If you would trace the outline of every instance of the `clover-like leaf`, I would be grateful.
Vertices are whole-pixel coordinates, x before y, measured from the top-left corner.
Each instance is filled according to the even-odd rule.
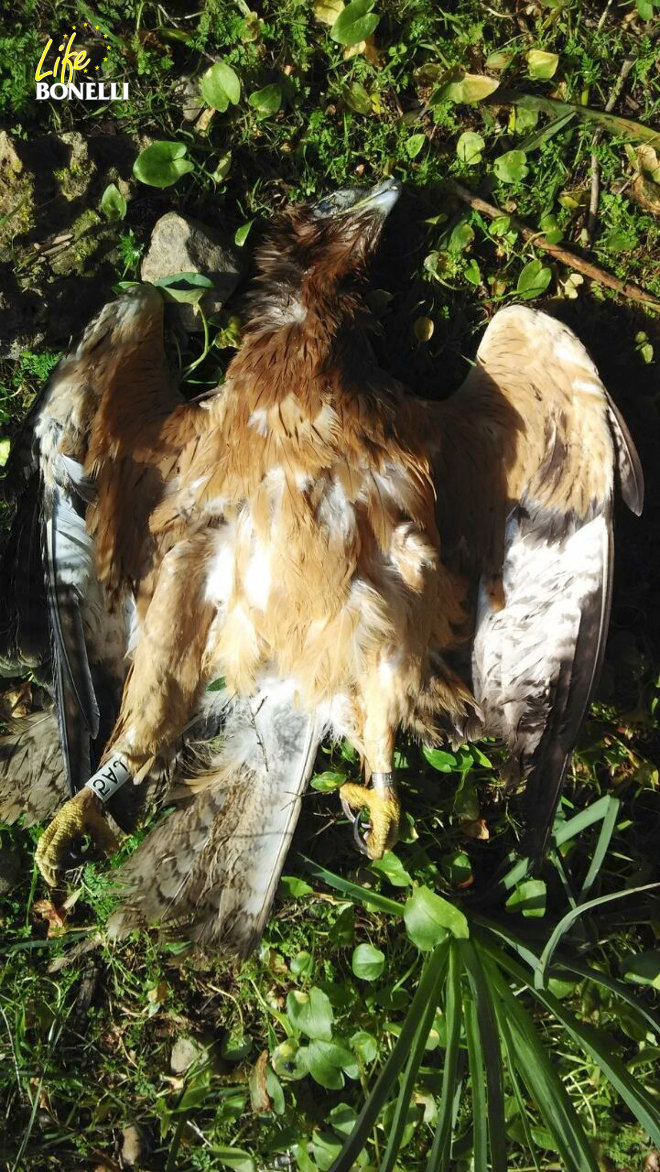
[[[352,0],[341,12],[331,27],[330,34],[333,40],[342,45],[349,46],[358,44],[372,35],[379,23],[380,17],[371,11],[374,5],[374,0]]]
[[[552,278],[552,270],[536,259],[527,263],[520,273],[517,284],[517,293],[523,299],[530,300],[542,295],[547,288]]]
[[[519,912],[526,917],[541,917],[545,916],[547,890],[545,882],[539,879],[529,879],[518,883],[507,900],[505,905],[508,910]]]
[[[528,73],[530,77],[535,80],[545,80],[553,77],[558,65],[559,59],[558,54],[537,49],[532,49],[526,55],[527,59]]]
[[[328,1089],[338,1090],[344,1086],[344,1073],[353,1078],[358,1077],[358,1066],[354,1055],[344,1044],[336,1041],[314,1040],[307,1046],[301,1047],[296,1056],[296,1063],[299,1071],[309,1074],[320,1085]]]
[[[518,150],[511,150],[497,157],[494,161],[494,169],[497,176],[502,182],[512,183],[517,182],[524,178],[528,173],[529,169],[526,164],[526,157],[525,152]]]
[[[363,980],[370,981],[376,980],[382,973],[385,967],[385,954],[367,942],[356,946],[352,956],[351,965],[354,975]]]
[[[473,104],[483,100],[496,90],[499,85],[499,81],[485,75],[471,74],[461,70],[453,70],[449,78],[440,84],[430,97],[430,105],[434,106],[441,101],[450,101],[456,103],[464,103]]]
[[[194,272],[183,272],[162,277],[152,283],[162,289],[166,300],[178,303],[198,305],[208,289],[213,288],[213,283],[209,278],[202,274]],[[209,685],[208,690],[218,690],[213,685]],[[219,682],[224,686],[224,680],[212,682],[215,684]]]
[[[313,1039],[330,1040],[332,1036],[333,1013],[331,1004],[327,994],[317,987],[312,987],[308,993],[294,990],[289,993],[287,999],[287,1014],[292,1025],[295,1029]]]
[[[110,183],[106,187],[101,198],[101,210],[108,220],[115,221],[124,219],[127,209],[127,201],[118,188],[115,183]]]
[[[240,80],[233,68],[223,61],[218,61],[205,72],[200,81],[200,92],[207,105],[221,112],[226,111],[230,103],[236,105],[240,99],[241,85]]]
[[[162,188],[173,185],[181,177],[195,168],[193,164],[187,157],[187,146],[182,143],[167,141],[156,141],[142,150],[133,164],[133,174],[138,180],[147,185]]]
[[[263,118],[271,116],[278,112],[282,103],[282,87],[277,83],[272,83],[259,90],[255,91],[249,96],[248,101],[249,105],[256,111],[259,117]]]
[[[430,951],[449,933],[459,938],[468,938],[469,934],[468,922],[460,909],[425,886],[420,886],[405,904],[403,916],[409,938],[422,951]]]
[[[485,143],[481,135],[476,132],[470,131],[466,131],[459,137],[456,148],[456,152],[460,160],[467,165],[475,165],[481,161],[482,153]]]
[[[405,147],[406,153],[410,159],[414,159],[420,152],[423,148],[426,142],[426,135],[422,133],[417,133],[410,136],[405,143]]]

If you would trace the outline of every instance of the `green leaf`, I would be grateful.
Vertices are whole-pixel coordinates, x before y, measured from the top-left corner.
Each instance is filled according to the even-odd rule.
[[[498,94],[498,102],[519,106],[523,108],[544,111],[556,116],[562,113],[572,113],[580,120],[594,122],[612,133],[619,134],[628,139],[651,143],[656,145],[660,144],[660,132],[633,120],[617,115],[593,109],[589,107],[537,95],[524,94],[502,89]]]
[[[340,92],[345,103],[353,112],[364,115],[372,114],[373,110],[373,106],[371,98],[364,86],[358,82],[353,82],[342,86]]]
[[[469,166],[478,164],[481,161],[482,153],[485,143],[481,135],[472,131],[466,131],[459,137],[456,148],[456,152],[459,159],[465,164]]]
[[[341,1148],[341,1141],[336,1139],[333,1135],[327,1132],[322,1132],[315,1129],[312,1134],[312,1148],[315,1164],[319,1172],[328,1172],[337,1156]]]
[[[0,467],[4,467],[6,464],[9,458],[11,446],[11,440],[6,437],[0,439]]]
[[[352,1130],[357,1118],[357,1113],[353,1107],[344,1103],[340,1103],[331,1110],[328,1115],[327,1120],[334,1132],[342,1136],[348,1136]]]
[[[481,282],[482,278],[479,266],[476,260],[473,257],[468,263],[464,271],[464,277],[471,285],[478,286]]]
[[[622,972],[625,980],[644,985],[660,990],[660,950],[653,950],[626,958],[622,968]]]
[[[133,174],[141,183],[159,188],[164,188],[172,185],[181,177],[194,169],[193,163],[186,158],[187,148],[186,144],[167,141],[156,141],[142,150],[133,164]]]
[[[502,182],[511,183],[520,181],[527,175],[529,169],[526,164],[526,156],[524,152],[520,150],[512,150],[497,157],[494,161],[494,169],[497,176]]]
[[[214,692],[221,691],[225,689],[226,685],[226,681],[224,677],[219,677],[210,683],[207,687],[207,691]]]
[[[405,149],[407,154],[410,159],[414,159],[422,150],[426,142],[426,135],[422,133],[417,133],[410,136],[405,143]]]
[[[461,977],[462,966],[458,945],[452,941],[449,948],[448,968],[446,980],[444,1014],[446,1025],[446,1043],[441,1095],[438,1107],[438,1116],[435,1135],[427,1166],[427,1172],[440,1172],[448,1167],[452,1133],[452,1127],[456,1100],[457,1074],[462,1016]],[[460,1081],[458,1085],[460,1095]]]
[[[380,21],[380,17],[371,11],[375,0],[353,0],[341,12],[330,29],[330,35],[337,43],[347,46],[355,45],[367,39],[374,32]]]
[[[237,1148],[212,1145],[210,1148],[218,1163],[222,1166],[233,1170],[233,1172],[257,1172],[257,1166],[254,1160],[247,1151]]]
[[[295,1029],[313,1039],[330,1040],[332,1036],[333,1012],[329,998],[322,990],[313,986],[308,993],[300,991],[291,991],[287,997],[286,1007],[289,1020]]]
[[[221,112],[226,111],[230,103],[235,105],[239,103],[241,86],[239,78],[231,66],[222,61],[218,61],[205,72],[200,81],[200,93],[207,105]]]
[[[558,54],[537,49],[532,49],[526,55],[527,59],[528,73],[530,77],[535,80],[546,80],[553,77],[558,65],[559,59]]]
[[[315,775],[310,782],[310,787],[320,792],[330,792],[336,790],[346,781],[346,774],[339,771],[330,770]]]
[[[102,212],[110,222],[124,219],[127,211],[127,202],[125,198],[114,183],[110,183],[105,189],[102,196],[100,206]]]
[[[469,938],[468,923],[463,913],[455,906],[425,886],[419,886],[403,907],[404,920],[409,938],[422,951],[430,951],[450,933],[458,938]]]
[[[301,1045],[293,1038],[288,1038],[274,1049],[270,1057],[272,1067],[278,1077],[287,1080],[297,1080],[305,1076],[305,1071],[299,1069],[296,1060]]]
[[[560,242],[563,236],[563,232],[554,213],[546,213],[540,217],[539,225],[548,243],[554,244]]]
[[[358,1030],[350,1037],[350,1044],[355,1053],[359,1056],[363,1063],[367,1065],[371,1064],[375,1059],[378,1053],[378,1044],[376,1038],[366,1030]]]
[[[354,950],[351,962],[352,971],[356,977],[368,981],[376,980],[382,973],[385,967],[385,956],[383,952],[368,943],[364,943],[357,946]]]
[[[290,968],[293,975],[298,976],[309,976],[313,969],[313,957],[308,951],[304,950],[299,952],[292,959],[290,963]]]
[[[526,917],[541,917],[545,915],[547,890],[545,882],[539,879],[527,879],[518,884],[507,900],[505,905],[508,910],[519,911]]]
[[[282,103],[282,87],[277,83],[272,83],[259,90],[255,91],[249,96],[248,101],[249,105],[256,111],[259,117],[263,118],[271,116],[278,112]]]
[[[469,857],[464,851],[456,850],[450,854],[446,855],[439,861],[443,872],[454,887],[467,882],[472,877],[472,865]]]
[[[301,1047],[297,1055],[297,1063],[298,1069],[311,1075],[314,1080],[326,1089],[337,1090],[344,1086],[344,1072],[351,1077],[358,1077],[355,1055],[344,1045],[336,1041],[313,1040],[308,1046]]]
[[[250,220],[239,227],[236,231],[234,237],[234,243],[239,247],[243,247],[251,230],[254,220]]]
[[[213,288],[213,282],[203,274],[192,272],[168,275],[153,282],[155,286],[163,289],[166,300],[181,304],[198,305],[208,289]],[[221,690],[224,686],[224,680],[219,680],[210,685],[207,690]],[[214,687],[213,684],[219,684],[221,687]]]
[[[442,750],[423,747],[422,752],[425,759],[436,770],[443,773],[449,773],[455,770],[457,766],[457,759],[453,754]],[[450,251],[460,252],[468,246],[474,238],[474,232],[469,224],[463,223],[456,226],[452,233],[449,246]]]
[[[471,74],[462,70],[453,70],[449,78],[433,92],[429,100],[429,105],[433,107],[441,101],[450,101],[456,103],[467,103],[472,104],[483,100],[495,91],[499,85],[499,81],[484,75]]]
[[[517,293],[523,299],[533,299],[543,294],[552,280],[552,270],[536,258],[526,264],[519,275],[517,285]]]
[[[412,879],[399,857],[393,851],[386,851],[380,859],[372,860],[370,864],[370,869],[378,875],[383,875],[394,887],[403,887],[412,885]]]
[[[283,876],[279,880],[279,889],[287,895],[293,898],[301,898],[308,895],[313,894],[313,888],[304,880],[296,876]]]
[[[222,183],[227,177],[231,169],[232,157],[231,151],[219,158],[215,168],[211,175],[212,180],[216,183]]]

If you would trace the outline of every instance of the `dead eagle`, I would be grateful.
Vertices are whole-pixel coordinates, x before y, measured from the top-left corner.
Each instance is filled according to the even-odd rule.
[[[221,388],[186,403],[171,382],[163,350],[163,302],[156,288],[141,285],[105,307],[60,363],[31,419],[31,447],[15,454],[27,486],[5,559],[5,577],[17,587],[6,608],[6,662],[49,666],[56,716],[30,716],[2,745],[0,816],[44,818],[72,791],[39,842],[38,862],[47,881],[56,882],[75,839],[86,829],[107,849],[112,842],[102,800],[123,827],[183,772],[184,748],[222,730],[178,807],[152,831],[121,871],[129,893],[114,925],[119,932],[138,922],[166,922],[193,939],[237,953],[249,952],[263,929],[320,741],[327,734],[349,740],[364,761],[365,785],[346,784],[340,792],[348,813],[369,807],[368,853],[376,858],[395,840],[400,807],[392,768],[395,734],[405,728],[430,743],[485,734],[505,739],[512,776],[526,776],[540,851],[601,660],[609,613],[612,570],[612,506],[617,467],[624,500],[636,514],[642,509],[642,475],[635,448],[584,347],[568,328],[542,313],[514,305],[497,313],[481,341],[476,364],[458,392],[446,402],[418,401],[376,365],[368,340],[369,319],[358,282],[400,189],[389,179],[371,190],[347,190],[284,214],[263,250],[243,342]],[[45,580],[49,638],[39,640],[25,574]],[[448,656],[463,649],[472,665],[464,680],[449,666]],[[39,476],[38,505],[29,492],[29,476]],[[206,690],[222,676],[224,691]]]

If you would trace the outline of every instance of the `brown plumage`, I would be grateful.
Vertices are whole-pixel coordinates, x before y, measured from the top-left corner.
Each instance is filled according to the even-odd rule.
[[[78,791],[97,762],[120,757],[144,794],[152,796],[183,769],[181,752],[223,730],[222,747],[207,749],[205,770],[188,785],[182,805],[147,838],[124,871],[130,894],[117,931],[137,920],[169,920],[197,939],[246,952],[263,928],[318,745],[325,732],[350,739],[375,789],[345,788],[347,807],[371,806],[370,854],[380,853],[395,834],[398,807],[392,775],[395,732],[406,728],[430,743],[488,733],[509,743],[512,776],[526,775],[541,814],[542,843],[598,667],[607,625],[611,571],[611,508],[617,459],[627,502],[641,509],[641,473],[633,446],[583,347],[565,326],[520,306],[499,312],[482,341],[476,366],[459,392],[445,404],[418,401],[375,363],[359,281],[398,189],[389,180],[370,193],[347,192],[285,214],[262,250],[243,343],[220,389],[192,403],[181,402],[164,366],[161,295],[145,285],[105,308],[55,374],[34,425],[41,474],[48,592],[55,649],[52,674],[69,782]],[[124,789],[110,806],[118,822],[131,823]],[[447,661],[471,649],[472,670],[460,676]],[[221,693],[205,690],[219,676],[226,681]]]

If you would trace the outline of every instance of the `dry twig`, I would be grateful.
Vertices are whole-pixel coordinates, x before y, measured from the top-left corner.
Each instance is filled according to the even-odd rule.
[[[634,283],[625,281],[614,276],[599,266],[582,258],[559,245],[550,243],[543,234],[528,227],[514,216],[510,216],[511,223],[521,234],[525,240],[533,242],[536,247],[546,252],[562,264],[573,269],[593,281],[615,291],[630,300],[643,303],[660,309],[660,299]],[[484,200],[457,182],[451,180],[450,189],[456,196],[475,210],[492,219],[508,215],[500,209]]]

